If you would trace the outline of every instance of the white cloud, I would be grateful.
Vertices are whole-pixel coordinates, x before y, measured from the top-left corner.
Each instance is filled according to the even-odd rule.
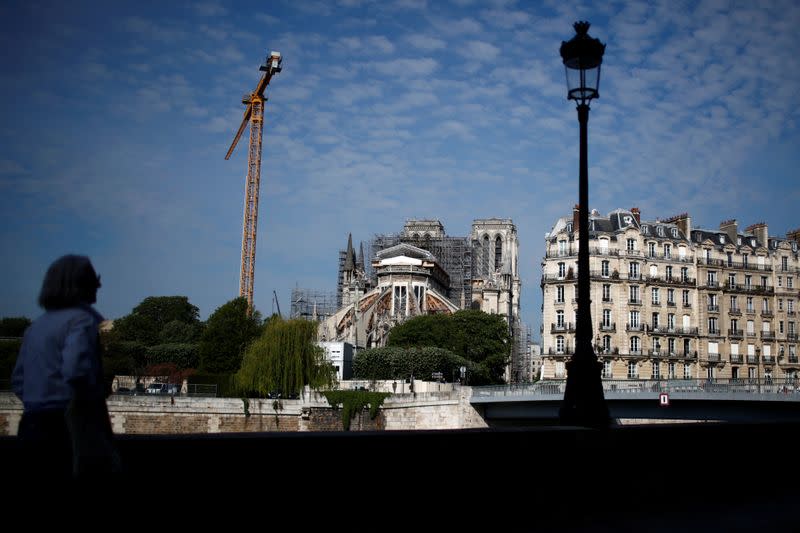
[[[426,76],[432,74],[438,67],[437,61],[431,58],[424,57],[416,59],[399,59],[383,62],[376,62],[372,64],[377,71],[385,75],[401,77],[413,77]]]
[[[500,51],[499,48],[490,43],[482,41],[469,41],[457,51],[465,57],[479,62],[490,61],[496,58]]]
[[[445,48],[446,44],[443,40],[423,34],[413,34],[406,37],[407,41],[414,47],[427,51],[439,50]]]
[[[222,6],[219,2],[207,1],[192,4],[192,8],[198,15],[208,17],[214,17],[226,15],[228,10]]]

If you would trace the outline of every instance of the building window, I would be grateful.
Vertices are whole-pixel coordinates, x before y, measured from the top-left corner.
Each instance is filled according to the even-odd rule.
[[[638,303],[640,302],[639,295],[639,287],[635,285],[633,285],[629,287],[629,292],[630,302],[633,303]]]
[[[558,287],[557,285],[557,303],[564,303],[564,287],[563,285],[559,285]]]
[[[601,264],[601,276],[605,277],[609,277],[609,261],[605,260],[603,260]]]
[[[745,275],[745,288],[750,289],[752,285],[752,276],[750,275]]]
[[[608,284],[603,284],[602,289],[602,300],[605,302],[609,302],[611,301],[610,292],[610,285]]]
[[[651,291],[652,299],[652,304],[656,305],[660,305],[659,292],[659,288],[658,288],[653,287]]]
[[[711,250],[709,249],[705,249],[705,254],[706,264],[710,264],[711,260]]]
[[[737,297],[735,296],[730,296],[730,310],[732,311],[736,311],[738,310],[737,301]]]
[[[653,362],[652,365],[652,379],[660,379],[660,363],[658,362]]]
[[[628,238],[626,244],[626,248],[628,252],[632,252],[636,249],[635,244],[636,244],[636,240],[631,238]]]
[[[688,282],[688,267],[682,267],[681,270],[681,281],[684,282]]]
[[[664,256],[666,259],[670,259],[671,257],[671,245],[669,244],[664,244]]]
[[[748,370],[748,379],[751,380],[751,381],[756,379],[756,369],[753,367],[749,367]]]
[[[733,265],[733,253],[731,252],[727,252],[727,266],[729,266],[729,267]]]
[[[787,276],[786,280],[787,282],[787,288],[793,288],[793,277],[791,276]]]
[[[782,281],[782,276],[777,276],[777,285],[778,287],[782,287],[783,286]]]
[[[795,322],[793,321],[788,321],[788,334],[795,335],[796,331],[795,330]]]
[[[630,338],[630,353],[633,354],[639,354],[641,349],[641,346],[639,337],[635,336],[634,336]]]
[[[603,362],[602,377],[607,379],[612,377],[611,366],[611,361],[607,360],[604,360]]]
[[[660,351],[661,347],[660,340],[659,338],[653,338],[652,347],[653,356],[654,355],[660,355]]]
[[[765,313],[769,313],[769,300],[765,298],[765,299],[762,300],[762,312]]]
[[[717,272],[715,271],[708,271],[707,274],[707,285],[711,287],[713,287],[717,286]]]
[[[565,341],[563,336],[560,335],[556,337],[556,352],[557,354],[561,354],[565,353]]]
[[[674,297],[674,289],[667,289],[667,305],[673,305],[675,304]]]
[[[668,379],[674,379],[676,378],[675,369],[675,363],[673,362],[669,362],[668,365]]]
[[[728,277],[728,283],[729,287],[734,288],[736,283],[735,278],[736,278],[735,274],[731,273],[730,273]]]
[[[630,326],[633,330],[639,327],[639,311],[630,311],[629,314],[629,320]]]
[[[612,312],[608,309],[603,309],[602,319],[604,328],[609,328],[611,324],[610,317]]]
[[[668,341],[668,351],[670,355],[675,355],[676,352],[675,347],[675,339],[673,338],[669,338]]]
[[[648,256],[651,257],[655,257],[656,255],[655,247],[655,243],[651,242],[649,243],[648,244]]]
[[[667,326],[671,331],[675,329],[675,314],[673,313],[669,313],[668,316],[668,321]]]
[[[731,374],[732,380],[738,380],[739,378],[739,368],[737,367],[732,367],[731,370]]]
[[[738,331],[738,320],[736,319],[731,319],[730,324],[730,330],[732,330],[728,333],[734,333]]]
[[[683,366],[683,373],[684,379],[691,379],[691,367],[689,363],[684,363]]]
[[[558,265],[558,277],[562,279],[566,276],[566,266],[564,262],[559,262]]]
[[[783,299],[778,299],[778,311],[783,311],[784,308],[783,303]]]
[[[748,320],[746,324],[747,332],[748,335],[753,335],[755,334],[754,321],[752,320]]]
[[[610,353],[611,351],[611,336],[606,334],[603,338],[603,343],[602,345],[604,353]]]
[[[747,267],[748,265],[748,255],[747,253],[743,253],[742,256],[742,262],[744,267]]]
[[[682,302],[684,307],[686,307],[690,306],[689,290],[683,290],[682,295]]]
[[[414,285],[413,288],[415,303],[414,301],[416,312],[421,313],[423,309],[423,305],[425,298],[425,287],[420,285]]]
[[[665,279],[668,281],[672,281],[673,277],[673,267],[671,266],[666,266],[665,269]]]
[[[393,315],[398,316],[405,316],[407,313],[407,286],[403,285],[394,286],[393,311]]]
[[[652,315],[652,327],[654,330],[659,328],[659,313],[657,312],[653,312]]]
[[[490,241],[488,235],[484,235],[483,242],[483,270],[483,274],[487,275],[491,274],[490,261]]]
[[[708,333],[711,334],[719,334],[718,325],[718,319],[715,317],[712,317],[708,318]]]
[[[628,362],[627,375],[628,379],[636,379],[638,378],[638,374],[636,362],[630,361]]]
[[[788,270],[788,257],[784,256],[781,259],[781,270],[785,272]]]
[[[557,328],[562,329],[564,328],[564,311],[562,310],[557,310],[556,313],[556,324]]]
[[[749,312],[754,312],[753,297],[746,297],[746,311]]]
[[[564,378],[565,376],[565,364],[563,361],[559,361],[555,363],[555,377],[558,378]]]
[[[558,241],[558,255],[561,256],[567,255],[567,242],[563,240],[559,240],[561,241]]]
[[[787,300],[787,312],[790,313],[794,313],[794,302],[792,299],[788,299],[790,300]]]
[[[500,269],[502,262],[502,238],[498,235],[495,241],[495,257],[494,266],[495,270]]]
[[[767,286],[767,276],[761,276],[761,286],[762,288],[766,288]]]

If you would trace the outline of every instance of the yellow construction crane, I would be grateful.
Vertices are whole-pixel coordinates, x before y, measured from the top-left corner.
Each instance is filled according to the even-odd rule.
[[[241,125],[225,157],[228,161],[249,121],[250,131],[247,173],[245,191],[239,295],[246,298],[248,305],[248,313],[253,311],[254,274],[259,195],[262,142],[263,108],[267,99],[264,95],[264,91],[270,82],[273,75],[281,71],[281,53],[273,51],[259,70],[265,72],[255,90],[243,98],[242,102],[246,107]]]

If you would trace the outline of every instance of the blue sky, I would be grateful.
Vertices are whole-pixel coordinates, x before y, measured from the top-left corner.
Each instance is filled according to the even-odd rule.
[[[589,126],[590,204],[601,212],[638,206],[647,220],[689,211],[696,226],[716,228],[722,219],[737,218],[741,226],[765,220],[775,236],[800,225],[798,106],[800,91],[800,5],[795,2],[613,2],[421,0],[274,1],[252,2],[9,2],[0,4],[0,97],[0,242],[2,246],[0,316],[37,315],[36,296],[47,264],[64,253],[89,254],[104,279],[96,307],[109,318],[121,317],[149,295],[187,295],[205,317],[237,294],[247,137],[229,162],[223,159],[242,117],[241,96],[256,87],[259,66],[271,49],[282,52],[284,68],[267,90],[255,287],[255,307],[271,313],[273,289],[287,314],[291,287],[335,288],[338,251],[352,231],[355,242],[401,229],[405,218],[440,218],[450,235],[468,235],[472,218],[509,217],[517,224],[520,243],[523,319],[539,335],[541,295],[539,284],[545,232],[577,202],[578,126],[574,104],[568,102],[558,46],[573,35],[572,22],[590,20],[590,34],[607,43],[599,99],[593,103]]]

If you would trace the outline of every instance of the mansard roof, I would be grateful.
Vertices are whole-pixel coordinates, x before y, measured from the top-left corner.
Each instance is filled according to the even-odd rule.
[[[395,257],[404,256],[438,263],[437,259],[431,252],[407,243],[401,243],[377,252],[376,257],[377,260],[381,260]]]

